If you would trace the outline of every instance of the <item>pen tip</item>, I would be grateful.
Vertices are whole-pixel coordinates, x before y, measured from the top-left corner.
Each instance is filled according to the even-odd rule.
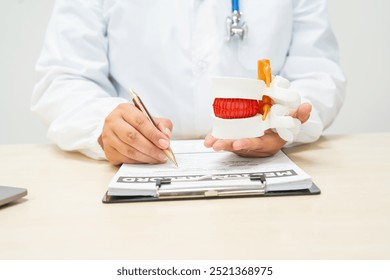
[[[178,167],[178,162],[177,164],[176,158],[174,154],[171,149],[172,148],[169,148],[165,150],[164,151],[170,161],[177,167]]]

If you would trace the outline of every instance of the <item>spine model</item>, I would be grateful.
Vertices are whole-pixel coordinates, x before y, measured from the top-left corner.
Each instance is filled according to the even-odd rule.
[[[294,138],[299,132],[301,125],[299,120],[289,115],[290,111],[297,109],[301,103],[301,100],[299,92],[291,88],[289,80],[277,75],[273,77],[269,59],[258,60],[257,67],[257,78],[225,77],[213,77],[211,85],[211,91],[214,97],[213,108],[214,113],[212,134],[215,138],[224,139],[234,139],[260,137],[263,136],[266,130],[271,129],[278,134],[283,140],[293,142]]]

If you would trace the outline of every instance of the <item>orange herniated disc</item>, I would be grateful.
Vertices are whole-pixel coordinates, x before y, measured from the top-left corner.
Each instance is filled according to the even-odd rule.
[[[270,60],[266,59],[264,59],[258,61],[258,79],[264,81],[267,87],[270,87],[270,85],[272,81],[272,72],[270,64]],[[262,120],[265,120],[271,108],[273,102],[271,98],[268,96],[264,95],[261,101],[259,101],[259,106],[260,108],[259,113],[262,114]]]

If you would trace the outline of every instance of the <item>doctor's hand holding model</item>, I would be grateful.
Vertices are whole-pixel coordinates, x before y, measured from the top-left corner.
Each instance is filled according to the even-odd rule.
[[[48,137],[64,150],[78,151],[92,158],[109,160],[112,164],[131,163],[158,163],[167,161],[163,150],[170,146],[170,139],[194,139],[205,138],[205,145],[214,149],[231,151],[244,156],[270,156],[285,146],[316,141],[324,130],[333,122],[344,100],[345,88],[345,79],[338,63],[338,48],[327,17],[326,0],[277,0],[271,1],[241,0],[238,8],[238,1],[226,0],[173,0],[163,1],[77,0],[71,1],[57,0],[48,27],[43,49],[37,64],[39,79],[32,96],[32,109],[48,126]],[[213,113],[209,82],[210,76],[257,77],[257,60],[267,58],[272,61],[272,75],[279,75],[289,80],[292,88],[300,92],[302,105],[289,114],[302,123],[301,130],[294,140],[287,143],[270,129],[263,137],[231,140],[217,139],[210,135]],[[128,88],[136,89],[152,114],[158,129],[130,101]],[[232,17],[232,11],[238,10],[241,15],[241,29],[227,41],[227,17]]]

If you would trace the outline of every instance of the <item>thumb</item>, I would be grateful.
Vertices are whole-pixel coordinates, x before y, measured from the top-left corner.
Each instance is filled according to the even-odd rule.
[[[304,123],[309,119],[311,110],[312,110],[312,105],[308,103],[303,103],[298,107],[296,111],[291,114],[291,115],[293,118],[297,118],[302,123]]]

